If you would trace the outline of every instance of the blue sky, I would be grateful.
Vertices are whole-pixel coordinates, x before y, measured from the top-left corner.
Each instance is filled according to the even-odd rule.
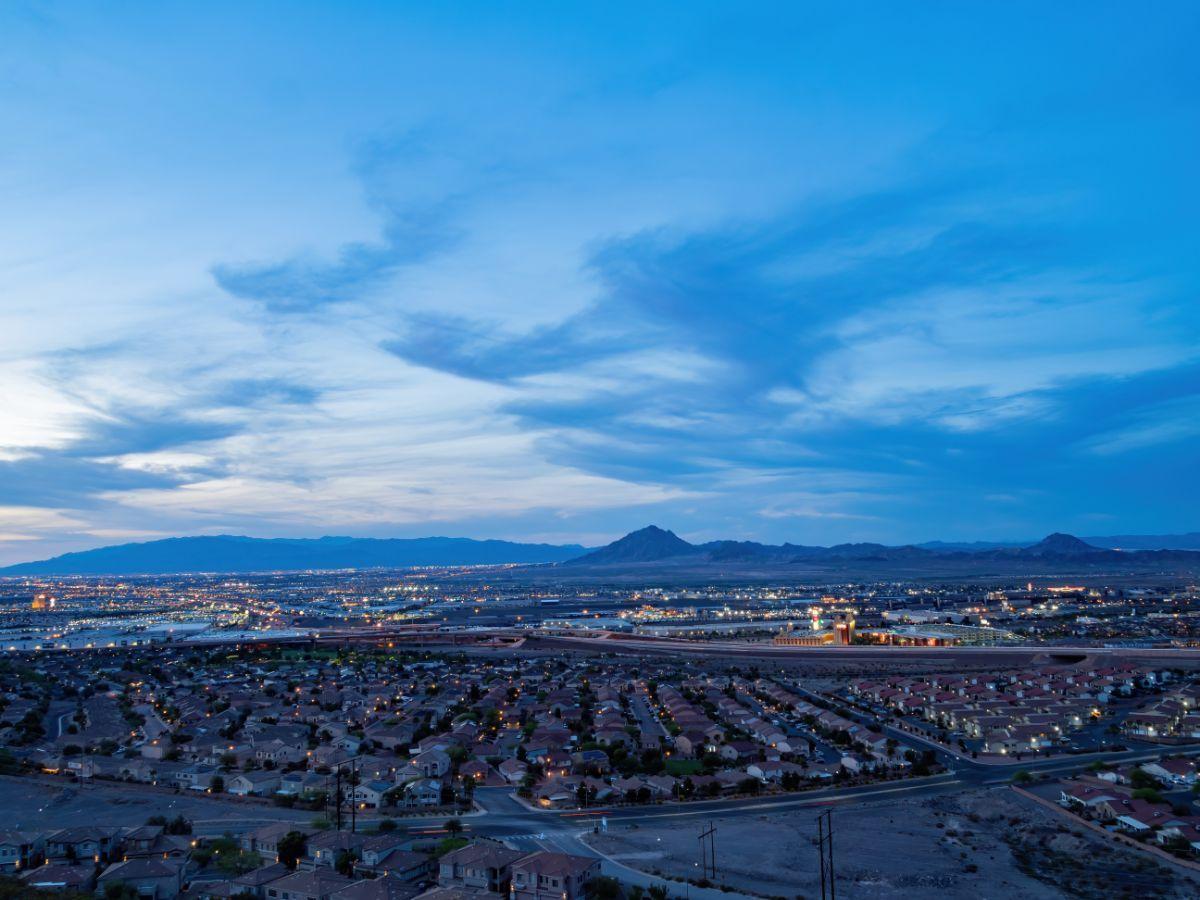
[[[1037,537],[1053,529],[1085,534],[1195,530],[1200,487],[1200,224],[1200,68],[1194,46],[1200,12],[1194,3],[632,4],[12,4],[0,10],[0,561],[12,561],[112,542],[191,533],[414,535],[441,533],[598,543],[652,521],[694,539],[734,537],[807,543]]]

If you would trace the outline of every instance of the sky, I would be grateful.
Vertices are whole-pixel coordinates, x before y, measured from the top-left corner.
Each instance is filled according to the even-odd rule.
[[[1186,3],[455,3],[13,3],[0,8],[0,563],[107,544],[185,534],[418,536],[440,534],[598,544],[652,522],[691,538],[805,542],[1034,539],[1055,530],[1085,535],[1200,530],[1200,202],[1200,5]]]

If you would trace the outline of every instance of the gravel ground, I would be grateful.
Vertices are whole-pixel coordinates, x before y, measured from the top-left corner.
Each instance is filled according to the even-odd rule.
[[[871,804],[837,805],[833,810],[837,895],[845,900],[890,900],[926,896],[949,900],[1040,900],[1044,898],[1193,897],[1200,895],[1200,884],[1137,853],[1112,846],[1099,837],[1067,828],[1052,814],[1002,788],[940,797]],[[770,897],[820,897],[815,810],[716,821],[717,884]],[[630,866],[670,877],[699,878],[699,828],[689,825],[615,830],[588,840],[595,848]]]
[[[219,831],[227,827],[235,831],[267,821],[310,821],[318,814],[307,811],[192,796],[185,793],[176,794],[133,790],[97,783],[83,785],[46,783],[34,779],[0,778],[0,807],[5,813],[6,827],[24,829],[54,828],[87,824],[122,825],[140,825],[153,815],[183,816],[209,825],[208,830]]]

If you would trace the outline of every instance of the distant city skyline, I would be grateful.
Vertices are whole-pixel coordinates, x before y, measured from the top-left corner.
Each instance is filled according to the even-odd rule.
[[[0,9],[3,33],[0,280],[0,565],[115,543],[189,534],[414,537],[438,534],[597,546],[650,521],[697,542],[721,538],[809,544],[1036,539],[1046,534],[1158,534],[1199,530],[1200,324],[1196,157],[1200,133],[1195,4],[796,6],[655,9],[619,4],[565,9],[239,4],[92,7],[15,2]]]

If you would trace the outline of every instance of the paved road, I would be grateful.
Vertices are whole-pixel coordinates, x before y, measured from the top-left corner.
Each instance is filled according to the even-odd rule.
[[[656,735],[664,739],[670,735],[660,720],[650,708],[647,697],[640,691],[632,696],[630,703],[630,707],[643,730],[650,734]]]
[[[50,703],[42,722],[47,742],[53,742],[64,736],[67,726],[71,723],[64,721],[76,711],[76,705],[74,701],[57,700]]]
[[[598,807],[592,810],[544,810],[532,808],[514,799],[506,788],[481,788],[476,791],[476,800],[484,814],[467,821],[470,831],[496,837],[519,836],[525,837],[564,832],[573,833],[590,830],[604,817],[611,826],[640,824],[665,820],[680,820],[754,816],[769,812],[828,806],[836,803],[891,799],[910,794],[934,794],[963,789],[964,781],[953,772],[922,779],[910,779],[840,788],[824,788],[800,793],[638,806]]]

